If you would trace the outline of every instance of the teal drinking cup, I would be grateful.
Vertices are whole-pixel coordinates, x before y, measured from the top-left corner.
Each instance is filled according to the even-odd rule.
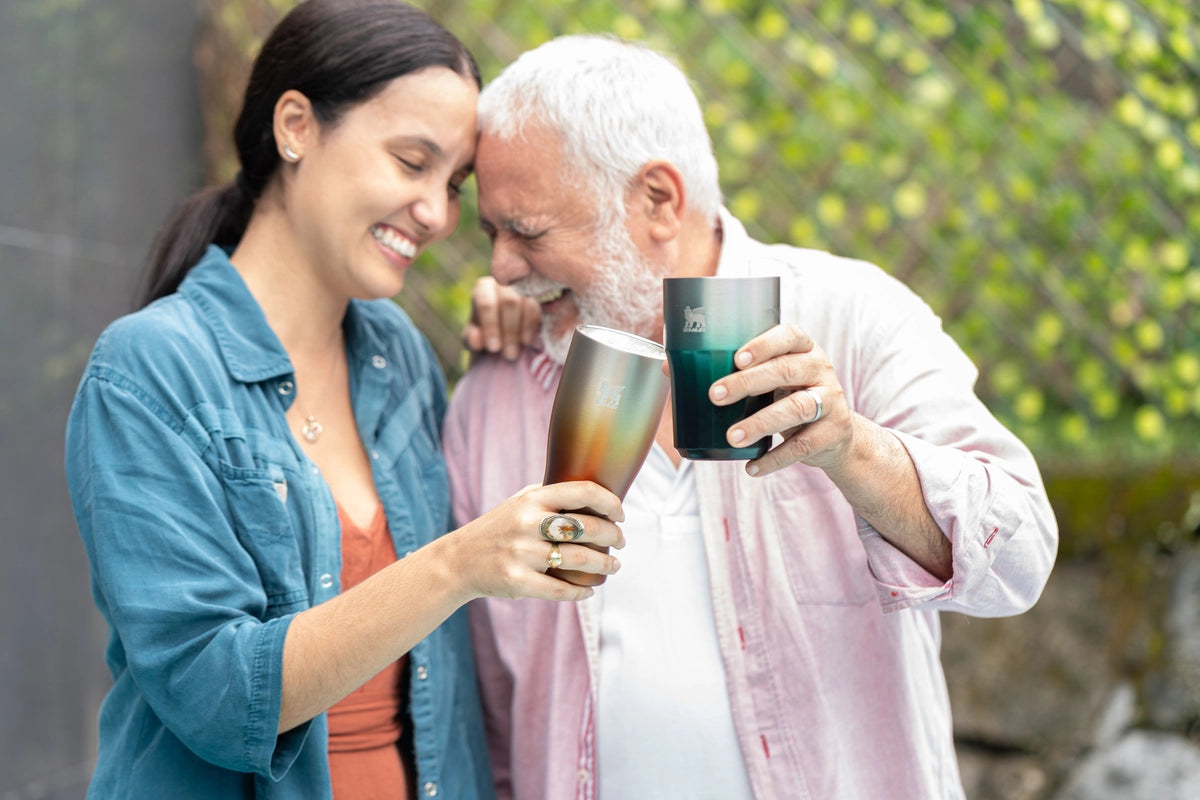
[[[770,437],[765,437],[744,447],[732,447],[725,436],[731,426],[770,404],[772,394],[756,396],[728,406],[714,406],[707,397],[712,383],[734,371],[734,355],[742,345],[779,323],[780,291],[778,276],[766,277],[697,277],[664,279],[664,312],[665,344],[670,371],[675,446],[682,457],[697,460],[733,460],[758,458],[769,449]]]

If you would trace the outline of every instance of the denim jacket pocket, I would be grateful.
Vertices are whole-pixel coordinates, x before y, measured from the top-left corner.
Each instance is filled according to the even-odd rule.
[[[241,544],[256,564],[266,598],[268,617],[276,617],[307,607],[309,599],[299,541],[293,529],[286,505],[286,483],[283,470],[273,466],[266,469],[247,469],[222,465],[222,476],[237,536]]]

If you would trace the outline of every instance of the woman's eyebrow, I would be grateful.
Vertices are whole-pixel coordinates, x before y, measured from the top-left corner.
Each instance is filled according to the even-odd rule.
[[[427,150],[435,156],[442,157],[445,155],[444,151],[438,143],[433,140],[423,136],[415,135],[402,135],[395,137],[392,141],[396,144],[402,144],[417,145]]]

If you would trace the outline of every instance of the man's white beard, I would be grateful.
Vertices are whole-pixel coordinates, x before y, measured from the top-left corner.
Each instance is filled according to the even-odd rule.
[[[644,337],[659,340],[661,331],[662,285],[663,271],[640,252],[625,227],[622,219],[608,230],[598,231],[589,257],[600,267],[594,280],[583,293],[572,293],[578,312],[578,324],[593,324],[631,332]],[[542,321],[542,335],[545,352],[557,363],[564,364],[574,330],[555,333],[557,320],[547,317]]]

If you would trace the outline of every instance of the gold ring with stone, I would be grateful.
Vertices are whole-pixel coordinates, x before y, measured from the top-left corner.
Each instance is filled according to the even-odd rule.
[[[563,558],[559,549],[559,544],[556,542],[551,545],[550,552],[546,560],[547,568],[550,569],[555,569],[561,566]]]
[[[584,534],[584,526],[578,519],[564,514],[552,514],[545,517],[540,524],[540,530],[542,537],[551,542],[570,542],[578,539]]]

